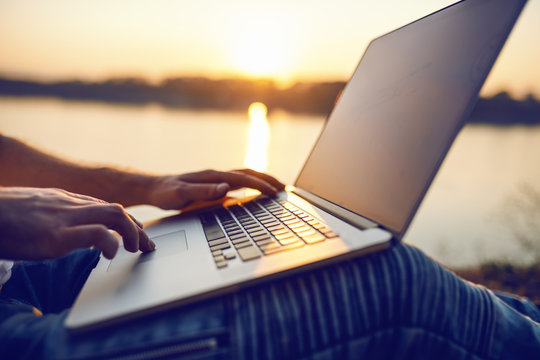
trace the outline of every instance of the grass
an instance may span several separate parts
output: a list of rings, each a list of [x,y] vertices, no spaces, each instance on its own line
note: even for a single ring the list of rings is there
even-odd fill
[[[483,285],[489,289],[502,291],[526,297],[536,304],[540,304],[540,263],[528,266],[518,266],[509,264],[493,263],[487,263],[476,268],[455,270],[458,275],[467,280],[475,283]]]

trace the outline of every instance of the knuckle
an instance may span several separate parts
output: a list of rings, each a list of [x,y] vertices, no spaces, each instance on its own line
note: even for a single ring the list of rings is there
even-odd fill
[[[90,233],[89,235],[94,238],[98,238],[100,239],[109,236],[109,232],[107,228],[103,225],[96,225],[91,228]]]
[[[183,194],[189,192],[190,188],[190,187],[187,183],[183,182],[179,182],[176,186],[176,190],[178,194]]]
[[[112,216],[114,216],[118,218],[122,217],[126,214],[125,213],[123,206],[119,204],[115,203],[111,203],[111,204],[106,205],[108,209]]]

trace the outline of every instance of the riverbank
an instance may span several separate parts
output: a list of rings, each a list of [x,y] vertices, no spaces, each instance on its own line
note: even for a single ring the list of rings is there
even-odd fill
[[[540,264],[523,267],[509,264],[498,264],[494,263],[483,265],[477,268],[458,270],[454,271],[461,277],[472,282],[483,285],[488,288],[527,297],[535,303],[540,304]]]
[[[133,105],[156,104],[169,108],[204,109],[244,111],[254,102],[263,102],[270,111],[280,109],[293,113],[300,113],[327,116],[345,85],[345,81],[323,82],[298,82],[286,88],[282,88],[272,80],[255,80],[238,78],[222,79],[212,79],[201,77],[185,77],[165,79],[157,84],[152,84],[141,78],[118,78],[97,82],[85,82],[78,80],[46,83],[31,80],[0,78],[0,96],[35,97],[54,97],[66,100],[91,101]],[[520,100],[511,98],[507,93],[503,92],[490,98],[480,98],[470,117],[469,122],[502,126],[517,125],[540,125],[540,101],[531,96]]]

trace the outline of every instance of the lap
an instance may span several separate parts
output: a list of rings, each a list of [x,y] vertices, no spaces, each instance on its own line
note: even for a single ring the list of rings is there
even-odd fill
[[[58,310],[37,318],[31,311],[28,296],[18,295],[19,299],[7,297],[14,291],[1,292],[0,313],[5,315],[0,325],[0,349],[10,349],[16,354],[38,356],[56,358],[75,358],[115,356],[146,351],[150,354],[167,353],[178,355],[220,358],[316,358],[357,357],[362,354],[368,358],[416,358],[423,353],[427,359],[436,353],[452,358],[496,358],[505,351],[538,351],[540,342],[538,325],[506,305],[486,289],[469,284],[446,270],[417,249],[404,245],[396,245],[389,250],[262,284],[235,293],[79,336],[70,335],[62,325],[67,311],[49,304],[46,308]],[[505,349],[500,346],[515,340],[511,331],[523,331],[530,345],[518,342]],[[90,266],[92,257],[76,260],[83,272]],[[77,292],[78,278],[61,280],[73,285],[72,291]],[[38,299],[39,305],[52,302]],[[67,300],[61,304],[67,308],[71,303]]]

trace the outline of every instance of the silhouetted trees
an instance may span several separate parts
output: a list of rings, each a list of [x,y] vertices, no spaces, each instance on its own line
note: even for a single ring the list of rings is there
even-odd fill
[[[269,109],[280,108],[287,111],[320,114],[327,114],[331,109],[338,95],[345,86],[345,82],[300,82],[284,89],[280,88],[271,80],[227,79],[215,80],[202,77],[168,78],[155,86],[140,78],[118,78],[100,82],[69,81],[48,83],[0,78],[0,95],[21,96],[51,96],[66,99],[86,100],[135,104],[157,103],[170,107],[182,107],[245,110],[252,102],[259,101],[265,103]],[[480,98],[470,119],[471,122],[505,125],[518,124],[540,124],[540,102],[531,96],[521,101],[513,99],[506,93],[501,93],[491,98]]]

